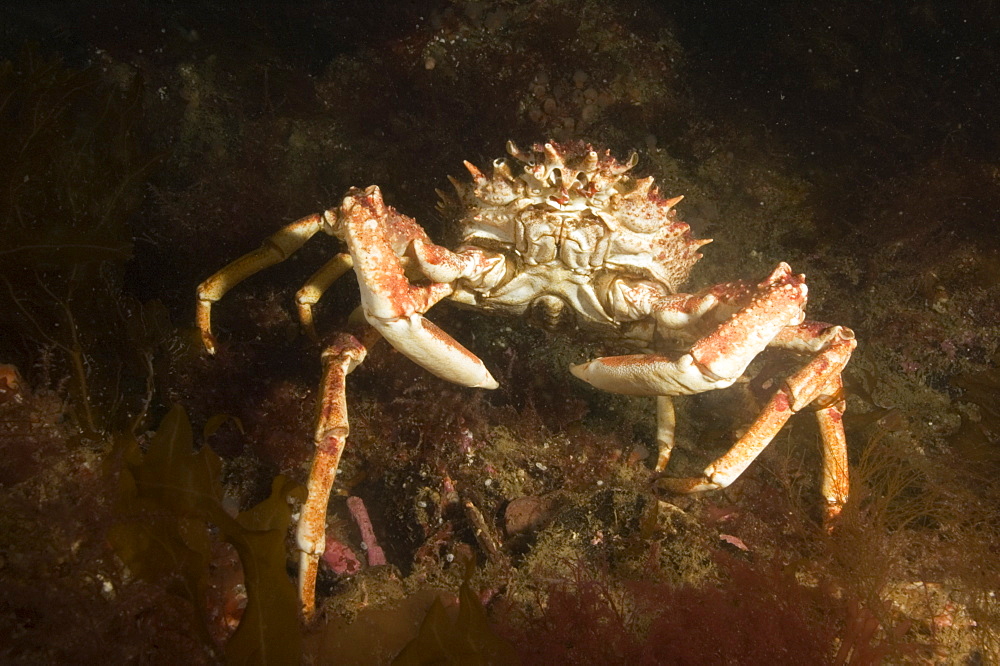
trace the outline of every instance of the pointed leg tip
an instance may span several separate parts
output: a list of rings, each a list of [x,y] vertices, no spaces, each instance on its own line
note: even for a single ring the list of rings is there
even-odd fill
[[[203,339],[203,344],[206,351],[209,355],[215,355],[217,350],[217,346],[214,338],[209,337]]]
[[[823,519],[823,526],[826,533],[831,534],[836,531],[841,522],[841,516],[844,506],[842,502],[830,502],[825,508]]]
[[[469,384],[469,388],[481,388],[489,390],[500,388],[500,382],[494,379],[492,374],[487,370],[485,364],[482,368],[483,371],[482,378],[474,384]]]
[[[711,491],[720,489],[724,486],[712,481],[706,477],[689,477],[685,478],[665,477],[657,480],[657,486],[668,492],[678,494],[690,494]]]

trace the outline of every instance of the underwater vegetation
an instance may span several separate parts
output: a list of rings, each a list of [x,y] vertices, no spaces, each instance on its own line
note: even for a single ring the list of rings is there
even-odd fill
[[[878,620],[847,599],[837,600],[828,586],[805,586],[797,580],[794,566],[754,565],[730,554],[718,553],[717,562],[722,581],[712,586],[673,585],[637,580],[615,582],[604,572],[580,568],[577,579],[553,585],[538,616],[508,618],[510,631],[524,664],[568,663],[691,664],[705,663],[790,664],[881,664],[888,658],[927,653],[918,646],[898,643],[908,623],[881,635]]]
[[[453,617],[445,608],[439,597],[435,599],[421,624],[416,637],[404,647],[392,662],[394,666],[414,666],[431,663],[478,664],[493,664],[497,666],[517,663],[514,647],[496,634],[488,619],[486,611],[480,599],[465,580],[459,590],[457,611]]]
[[[213,533],[236,549],[242,571],[242,582],[230,585],[245,589],[243,603],[222,600],[222,608],[213,610],[230,616],[221,618],[227,663],[293,664],[299,661],[301,650],[297,592],[286,572],[286,535],[292,523],[290,498],[303,499],[305,489],[284,476],[274,478],[270,497],[233,517],[226,509],[221,481],[221,460],[206,444],[195,453],[192,430],[182,406],[174,406],[160,424],[144,453],[133,436],[119,435],[114,445],[125,463],[119,478],[118,519],[107,535],[114,549],[131,576],[163,587],[186,602],[192,611],[190,628],[212,649],[217,638],[209,633],[210,622],[208,597],[209,575],[213,562]],[[224,589],[223,596],[239,596],[234,589]],[[236,625],[236,630],[229,635],[228,621]]]
[[[976,406],[979,412],[973,414],[963,413],[961,426],[952,438],[957,451],[965,458],[979,461],[1000,462],[1000,366],[1000,358],[995,358],[994,367],[978,372],[963,373],[953,380],[954,385],[963,391],[961,399]]]
[[[26,46],[18,59],[0,62],[0,205],[0,324],[6,332],[5,357],[27,372],[30,384],[40,383],[34,368],[43,368],[51,382],[68,375],[75,418],[87,434],[93,435],[140,411],[142,404],[118,404],[130,381],[145,381],[148,362],[141,339],[123,347],[121,340],[128,339],[127,320],[142,318],[141,305],[121,295],[124,268],[131,255],[131,218],[144,200],[146,180],[158,160],[141,145],[142,81],[125,67],[118,81],[102,75],[95,66],[82,69],[67,68],[57,56],[40,54],[35,47]],[[145,326],[158,326],[147,318]]]

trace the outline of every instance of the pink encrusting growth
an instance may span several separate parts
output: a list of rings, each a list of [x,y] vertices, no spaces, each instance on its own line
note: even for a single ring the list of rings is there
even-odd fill
[[[325,549],[323,554],[322,559],[333,572],[339,575],[352,575],[358,573],[361,569],[361,564],[353,550],[348,546],[328,535],[326,539]]]
[[[384,552],[377,542],[373,527],[363,500],[359,497],[353,496],[348,498],[347,503],[350,513],[361,533],[362,541],[366,548],[368,566],[378,566],[387,564]]]

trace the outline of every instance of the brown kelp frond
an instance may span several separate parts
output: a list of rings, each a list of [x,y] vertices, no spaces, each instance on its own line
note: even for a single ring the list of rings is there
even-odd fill
[[[108,534],[117,554],[135,577],[157,585],[166,585],[169,592],[187,601],[192,611],[191,626],[210,647],[213,639],[205,613],[209,573],[213,555],[212,526],[239,556],[247,598],[246,608],[233,619],[240,623],[225,645],[226,658],[232,663],[298,663],[301,647],[296,590],[287,574],[285,540],[292,519],[288,498],[304,496],[301,487],[283,476],[275,478],[270,497],[234,518],[224,509],[220,458],[206,445],[195,453],[192,431],[183,407],[175,405],[163,420],[144,455],[132,435],[119,435],[116,443],[126,463],[121,475],[120,520]]]

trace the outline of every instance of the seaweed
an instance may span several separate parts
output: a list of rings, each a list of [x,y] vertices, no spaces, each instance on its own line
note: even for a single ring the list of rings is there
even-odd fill
[[[291,522],[290,496],[303,500],[303,488],[284,476],[275,477],[269,498],[233,518],[224,508],[220,458],[206,445],[194,453],[192,429],[183,408],[175,404],[161,423],[144,455],[132,435],[118,435],[116,443],[125,461],[120,484],[119,510],[122,517],[108,535],[117,554],[135,577],[166,588],[168,592],[187,600],[192,610],[192,627],[209,647],[212,643],[205,613],[213,529],[236,550],[242,565],[248,602],[234,634],[225,645],[226,662],[234,664],[276,664],[297,663],[302,649],[296,590],[286,572],[285,538]]]
[[[773,564],[755,566],[718,552],[715,557],[724,577],[719,583],[700,586],[677,586],[644,578],[619,579],[583,561],[578,563],[577,580],[554,581],[547,589],[541,610],[508,617],[504,633],[513,638],[523,664],[551,664],[625,663],[644,664],[828,663],[836,637],[836,608],[825,590],[800,584],[791,568]]]
[[[518,663],[516,653],[512,645],[493,631],[489,624],[483,604],[465,579],[460,589],[457,615],[450,614],[439,598],[435,598],[420,627],[418,635],[402,650],[393,662],[393,666],[416,666],[427,664],[501,665]]]
[[[126,261],[131,257],[132,231],[128,223],[143,201],[146,180],[160,157],[147,154],[140,142],[142,82],[130,69],[67,68],[58,57],[42,57],[29,45],[17,60],[0,62],[0,191],[0,236],[4,241],[0,254],[0,329],[8,328],[10,359],[22,368],[33,367],[49,349],[59,350],[66,367],[78,423],[92,438],[116,425],[111,411],[119,405],[121,370],[126,364],[123,304],[120,298]]]
[[[579,561],[576,579],[551,582],[537,611],[510,613],[499,618],[504,635],[514,640],[522,664],[589,664],[594,663],[669,664],[788,664],[873,665],[884,663],[925,663],[934,646],[903,640],[912,623],[892,617],[883,603],[878,613],[824,579],[803,583],[800,566],[771,561],[755,563],[718,551],[713,556],[722,575],[718,583],[679,586],[646,578],[623,579]]]
[[[957,387],[963,390],[962,400],[972,403],[978,407],[978,414],[973,417],[963,413],[961,426],[951,439],[953,445],[964,458],[981,461],[988,460],[995,462],[1000,461],[1000,368],[994,367],[975,373],[969,372],[958,376],[951,382]],[[1000,364],[1000,356],[994,360]]]

